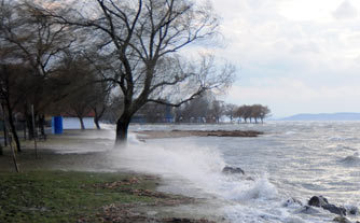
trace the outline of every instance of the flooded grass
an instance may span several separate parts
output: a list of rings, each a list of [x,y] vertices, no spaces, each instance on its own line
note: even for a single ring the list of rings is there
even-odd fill
[[[16,174],[7,172],[0,172],[0,222],[104,222],[101,213],[105,205],[130,205],[136,203],[142,203],[144,204],[155,203],[158,197],[139,194],[137,191],[154,191],[156,184],[155,178],[145,177],[139,177],[135,179],[133,175],[114,173],[75,172],[55,171],[33,171]]]
[[[38,156],[35,155],[34,144],[30,141],[23,141],[23,151],[16,155],[20,173],[16,173],[13,163],[11,151],[9,147],[4,148],[4,153],[0,158],[0,222],[28,223],[35,222],[76,222],[80,223],[93,222],[179,222],[179,218],[183,222],[211,222],[204,219],[195,220],[199,217],[192,217],[187,214],[178,214],[177,210],[179,206],[196,205],[197,201],[192,198],[155,191],[159,185],[163,183],[159,177],[132,172],[128,169],[111,168],[111,163],[108,162],[109,155],[107,151],[112,148],[111,140],[94,138],[87,133],[72,131],[61,136],[50,136],[47,141],[38,142]]]
[[[28,223],[35,222],[75,222],[79,223],[92,222],[169,222],[209,223],[216,222],[227,222],[221,213],[221,206],[214,202],[210,204],[206,198],[195,198],[159,192],[157,190],[158,185],[167,184],[156,176],[146,176],[139,170],[126,165],[122,166],[116,163],[127,161],[119,159],[113,154],[119,154],[113,151],[121,148],[114,148],[112,140],[108,131],[91,132],[69,131],[62,135],[50,135],[47,141],[38,142],[38,156],[36,156],[33,141],[22,141],[23,152],[16,154],[20,173],[15,173],[12,157],[12,153],[9,147],[4,148],[4,154],[0,158],[0,222]],[[147,145],[140,143],[140,147]],[[133,172],[136,170],[142,173]]]

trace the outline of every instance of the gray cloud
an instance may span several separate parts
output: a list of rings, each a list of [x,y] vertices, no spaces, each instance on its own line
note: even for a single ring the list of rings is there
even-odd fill
[[[320,53],[320,50],[317,44],[313,42],[307,42],[309,43],[299,44],[295,44],[290,51],[292,54],[307,53],[313,53],[317,54]]]
[[[337,19],[351,19],[356,18],[358,13],[356,8],[347,0],[346,0],[342,2],[337,9],[333,12],[333,16]]]
[[[260,103],[269,105],[274,114],[278,116],[301,112],[313,112],[360,111],[360,104],[352,103],[360,97],[359,87],[360,79],[358,72],[360,68],[360,17],[357,12],[360,7],[360,1],[352,0],[260,0],[245,0],[241,1],[231,0],[214,0],[216,8],[224,18],[222,26],[222,32],[228,48],[216,48],[216,54],[222,56],[240,67],[238,79],[229,93],[227,100],[233,103],[242,104]],[[296,6],[301,6],[298,12]],[[311,15],[306,15],[307,11]],[[292,12],[297,14],[292,16]],[[313,6],[312,10],[308,11]]]

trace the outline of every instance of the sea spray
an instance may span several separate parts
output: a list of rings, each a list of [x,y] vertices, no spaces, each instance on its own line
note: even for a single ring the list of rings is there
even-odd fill
[[[125,148],[114,152],[119,159],[118,162],[124,164],[125,162],[128,168],[137,171],[161,175],[167,177],[172,177],[181,178],[189,184],[205,193],[211,194],[220,198],[232,200],[257,199],[270,199],[276,197],[277,193],[276,187],[268,181],[266,174],[255,180],[248,180],[246,176],[226,175],[221,172],[224,166],[226,165],[218,148],[211,147],[207,145],[201,145],[189,142],[180,142],[184,140],[174,139],[169,142],[169,140],[153,140],[149,143],[133,143]]]
[[[113,161],[117,162],[123,167],[133,170],[146,173],[160,175],[167,179],[167,185],[160,187],[165,191],[198,197],[215,198],[220,202],[237,204],[237,202],[244,203],[254,200],[253,202],[266,201],[274,203],[269,200],[277,198],[277,188],[269,181],[267,175],[265,174],[255,180],[246,175],[233,174],[223,174],[222,169],[226,166],[220,149],[204,144],[195,143],[190,140],[172,139],[168,140],[152,140],[146,143],[140,142],[136,142],[128,145],[126,149],[120,149],[112,153]],[[230,211],[221,210],[221,215],[227,217],[235,214]],[[268,218],[273,218],[271,214]]]
[[[177,139],[169,141],[155,140],[146,143],[140,142],[136,143],[132,143],[125,148],[127,149],[119,149],[111,153],[113,165],[123,168],[124,167],[136,171],[159,175],[169,178],[180,178],[190,184],[194,187],[203,190],[204,193],[216,193],[218,185],[222,176],[221,171],[225,164],[219,151],[208,146],[200,146],[195,144],[182,142]]]
[[[264,200],[276,198],[278,192],[276,187],[271,183],[269,181],[266,174],[262,174],[264,175],[257,179],[247,178],[246,176],[240,179],[238,178],[224,178],[221,184],[221,190],[217,192],[224,198],[230,200],[241,201],[245,201],[253,199],[257,199]]]
[[[255,139],[239,138],[219,138],[209,137],[205,138],[195,137],[176,139],[153,139],[142,142],[136,142],[140,149],[131,147],[123,151],[116,151],[116,162],[133,170],[163,175],[177,180],[164,182],[171,185],[181,187],[181,193],[197,188],[196,193],[210,194],[211,201],[223,204],[221,211],[224,217],[231,222],[276,222],[291,223],[316,222],[323,223],[332,221],[334,215],[324,210],[312,213],[303,212],[303,206],[298,205],[283,207],[283,202],[290,197],[300,198],[304,205],[311,196],[321,194],[330,198],[335,204],[340,205],[348,202],[355,203],[358,198],[358,181],[357,156],[356,151],[360,142],[357,138],[356,132],[348,131],[347,124],[340,124],[335,127],[346,132],[336,131],[338,139],[332,138],[334,134],[316,123],[309,125],[295,125],[283,123],[270,130],[277,134],[269,134]],[[235,175],[223,175],[220,170],[227,165],[243,168],[247,176]],[[353,223],[360,219],[358,215],[348,216]],[[343,159],[350,155],[352,156],[349,164]],[[263,176],[257,177],[265,170],[270,177]],[[285,134],[289,131],[297,132],[295,134]],[[355,126],[360,130],[359,125],[351,124],[348,126]],[[254,181],[246,180],[250,176]],[[316,187],[309,187],[305,185],[316,185]],[[197,126],[189,126],[193,129]],[[178,128],[182,128],[181,124]]]

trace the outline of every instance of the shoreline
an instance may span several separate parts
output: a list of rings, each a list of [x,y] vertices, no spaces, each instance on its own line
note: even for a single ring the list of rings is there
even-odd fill
[[[181,206],[188,206],[199,205],[201,202],[194,198],[159,192],[155,188],[162,182],[158,177],[136,173],[108,173],[69,171],[49,170],[44,171],[27,171],[16,174],[0,171],[0,186],[2,193],[2,197],[7,199],[0,199],[0,222],[56,222],[60,221],[69,222],[102,222],[170,222],[213,223],[218,221],[207,220],[203,217],[195,218],[191,216],[177,214],[176,209]]]
[[[4,148],[4,155],[0,157],[0,187],[5,198],[0,200],[0,222],[43,222],[50,219],[54,220],[63,219],[73,222],[113,222],[179,222],[202,223],[225,222],[217,216],[209,216],[199,213],[188,211],[207,204],[206,200],[169,193],[158,192],[158,186],[166,185],[166,181],[158,176],[140,173],[127,169],[106,170],[107,166],[102,164],[107,161],[108,151],[66,154],[56,153],[60,146],[65,147],[69,145],[75,147],[92,145],[99,139],[93,138],[83,138],[88,132],[68,132],[61,136],[49,136],[48,141],[38,142],[38,147],[39,158],[36,158],[32,140],[23,142],[23,152],[17,154],[18,165],[21,173],[15,173],[10,148]],[[93,208],[90,204],[81,204],[87,209],[92,209],[97,214],[88,216],[81,211],[67,209],[67,207],[76,206],[78,202],[86,202],[86,200],[78,201],[75,197],[82,197],[83,192],[90,198],[95,200],[86,203],[96,202],[97,199],[109,199]],[[104,195],[115,192],[129,198],[117,201]],[[67,182],[74,186],[70,191],[69,186],[60,184],[48,185],[51,181]],[[52,191],[67,191],[61,198],[54,196]],[[50,198],[59,201],[60,206],[53,205],[47,205],[50,201],[45,199]],[[61,215],[63,211],[72,212],[71,216],[76,218],[67,219]],[[62,200],[70,200],[75,200],[65,206],[61,206]],[[19,193],[11,192],[13,188],[23,188]],[[41,185],[41,188],[37,187],[31,185]],[[23,200],[29,201],[24,205]],[[91,180],[92,183],[83,183]]]

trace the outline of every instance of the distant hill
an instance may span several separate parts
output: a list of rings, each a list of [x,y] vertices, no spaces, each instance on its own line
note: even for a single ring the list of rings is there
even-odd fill
[[[280,120],[293,121],[345,121],[350,120],[348,121],[353,121],[357,120],[360,121],[360,113],[321,113],[319,114],[299,114],[292,116],[280,119]]]

